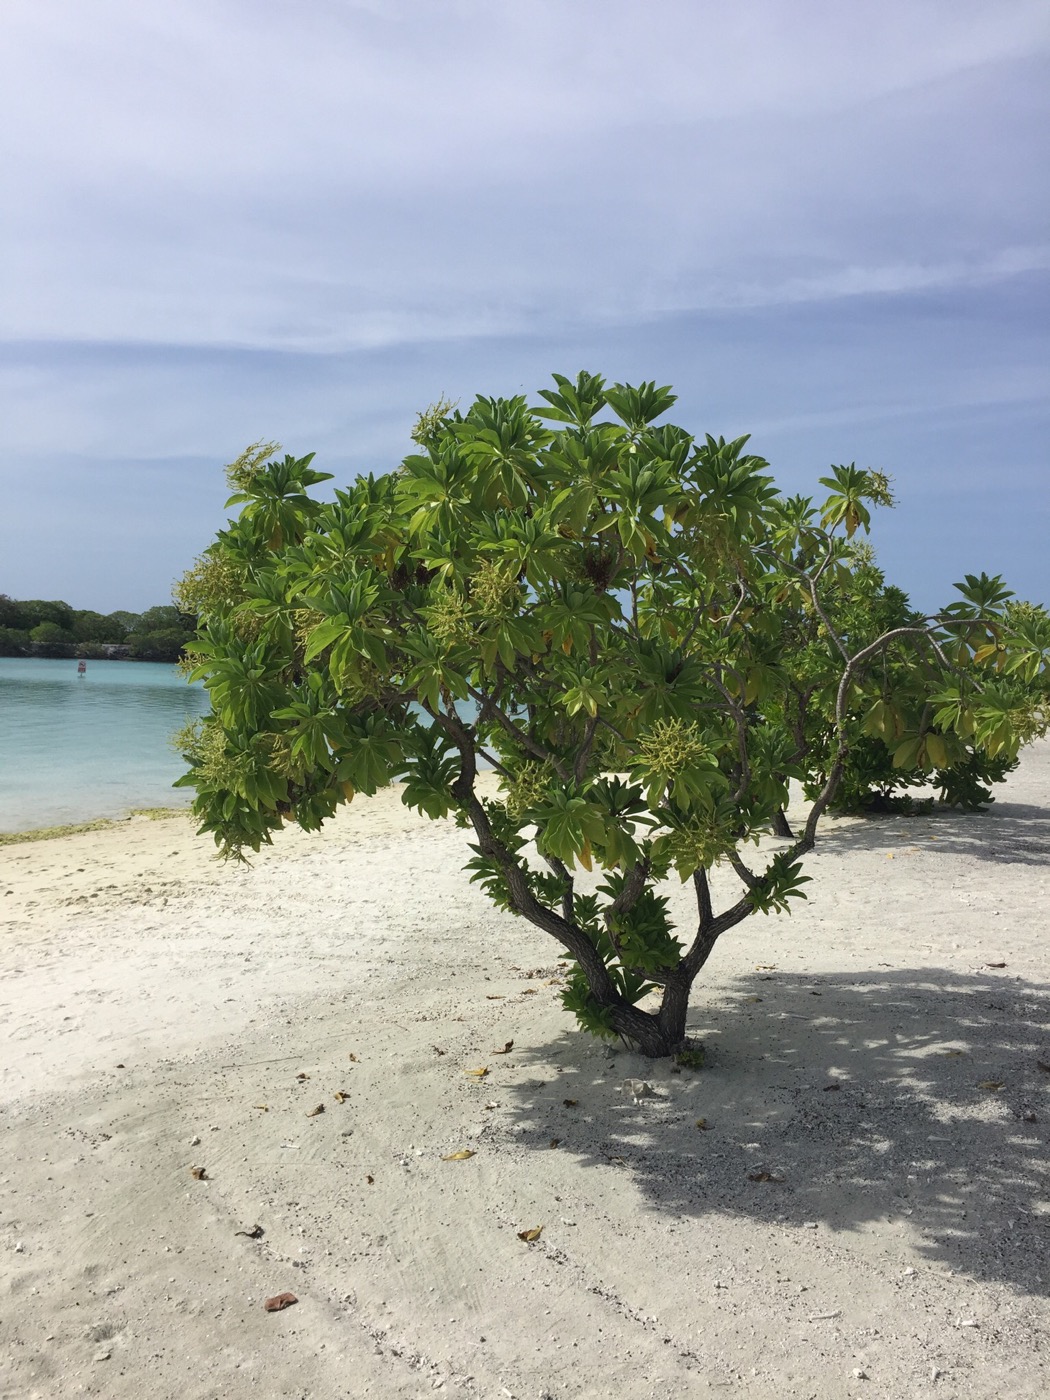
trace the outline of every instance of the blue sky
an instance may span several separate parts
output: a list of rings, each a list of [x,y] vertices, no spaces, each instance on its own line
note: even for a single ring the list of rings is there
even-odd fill
[[[1050,332],[1050,5],[1047,1],[689,0],[375,0],[179,0],[6,0],[0,18],[0,132],[6,177],[0,236],[0,392],[6,441],[0,464],[0,591],[110,610],[158,603],[223,521],[222,466],[252,440],[271,437],[344,477],[397,464],[415,412],[440,396],[534,392],[553,370],[673,383],[681,398],[672,417],[698,433],[751,434],[786,489],[811,491],[833,461],[878,466],[893,476],[900,506],[878,517],[873,540],[884,568],[926,608],[938,605],[965,571],[1001,571],[1020,595],[1050,602],[1049,336]]]

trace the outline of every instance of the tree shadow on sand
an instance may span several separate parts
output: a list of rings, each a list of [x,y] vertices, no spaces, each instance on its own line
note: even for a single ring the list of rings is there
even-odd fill
[[[851,854],[860,851],[880,850],[906,839],[922,843],[934,838],[943,854],[961,855],[973,860],[1034,866],[1050,866],[1050,812],[1045,807],[1001,800],[984,812],[968,813],[938,807],[931,813],[907,817],[899,815],[843,816],[826,818],[818,830],[816,852]]]
[[[941,969],[905,969],[814,977],[760,971],[719,988],[716,1003],[696,1008],[691,1029],[708,1047],[708,1065],[700,1072],[672,1069],[568,1033],[550,1045],[515,1053],[517,1067],[546,1073],[513,1087],[509,1133],[518,1145],[548,1151],[554,1138],[585,1167],[613,1165],[629,1175],[651,1210],[673,1217],[736,1214],[790,1228],[818,1221],[837,1231],[904,1229],[922,1256],[980,1279],[996,1279],[1030,1294],[1050,1294],[1050,987],[1011,978],[1008,972],[967,975]],[[643,1076],[656,1090],[636,1103],[621,1081]]]

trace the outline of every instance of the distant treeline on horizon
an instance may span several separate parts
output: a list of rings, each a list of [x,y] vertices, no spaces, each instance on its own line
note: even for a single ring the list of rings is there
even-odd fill
[[[0,656],[82,657],[99,659],[115,656],[136,660],[177,661],[196,630],[196,619],[172,605],[155,606],[141,613],[119,611],[104,615],[91,610],[78,610],[61,600],[17,600],[0,593]]]

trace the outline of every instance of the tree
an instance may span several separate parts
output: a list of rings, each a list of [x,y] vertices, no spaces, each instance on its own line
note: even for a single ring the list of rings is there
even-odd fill
[[[134,627],[126,639],[130,647],[130,654],[134,659],[162,661],[178,661],[186,644],[196,631],[196,618],[181,611],[178,607],[170,605],[159,605],[148,609],[136,619]]]
[[[30,649],[28,633],[9,627],[0,625],[0,656],[19,656],[26,655]]]
[[[192,631],[177,628],[162,628],[130,634],[127,639],[130,649],[130,655],[133,659],[168,662],[179,661],[186,643],[193,635]]]
[[[75,610],[73,614],[72,631],[77,641],[83,643],[110,643],[120,641],[124,635],[123,628],[115,629],[110,619],[92,610]]]
[[[44,621],[33,627],[29,633],[29,637],[32,642],[42,646],[49,646],[59,645],[64,647],[74,643],[76,639],[72,631],[52,621]]]
[[[200,610],[201,630],[191,649],[213,710],[184,740],[196,815],[226,856],[258,850],[287,819],[314,830],[344,802],[401,778],[405,803],[436,819],[450,814],[474,833],[470,874],[497,905],[549,932],[573,962],[563,1001],[588,1031],[625,1039],[652,1057],[683,1051],[690,989],[723,934],[756,913],[785,912],[804,892],[802,861],[860,743],[872,738],[891,746],[898,768],[926,773],[971,753],[1010,758],[1045,726],[1042,689],[1050,647],[1050,618],[1038,607],[1017,627],[999,597],[964,598],[933,617],[920,617],[876,579],[856,537],[869,530],[871,506],[890,503],[887,479],[854,466],[831,469],[824,505],[782,496],[747,440],[695,439],[679,427],[655,424],[675,400],[666,387],[612,385],[586,373],[541,392],[543,407],[479,397],[465,415],[446,407],[421,416],[414,435],[420,448],[389,476],[363,478],[322,504],[308,490],[329,478],[308,457],[267,460],[273,445],[252,448],[227,471],[239,511],[185,578],[179,604]],[[793,776],[818,785],[798,836],[752,870],[743,852],[773,826]],[[673,871],[694,886],[697,928],[675,930],[659,884]],[[708,872],[725,862],[740,880],[740,894],[716,911]],[[499,789],[478,781],[483,766],[494,771]]]

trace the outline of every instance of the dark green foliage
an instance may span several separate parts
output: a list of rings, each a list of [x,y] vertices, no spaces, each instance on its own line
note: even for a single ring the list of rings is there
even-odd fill
[[[62,601],[18,600],[0,594],[0,655],[18,655],[104,657],[104,646],[129,645],[131,657],[139,660],[177,661],[196,630],[196,616],[175,606],[163,605],[149,609],[143,615],[126,612],[103,615],[91,610],[75,610]]]
[[[0,656],[19,656],[28,654],[30,647],[28,634],[12,627],[0,626]]]

